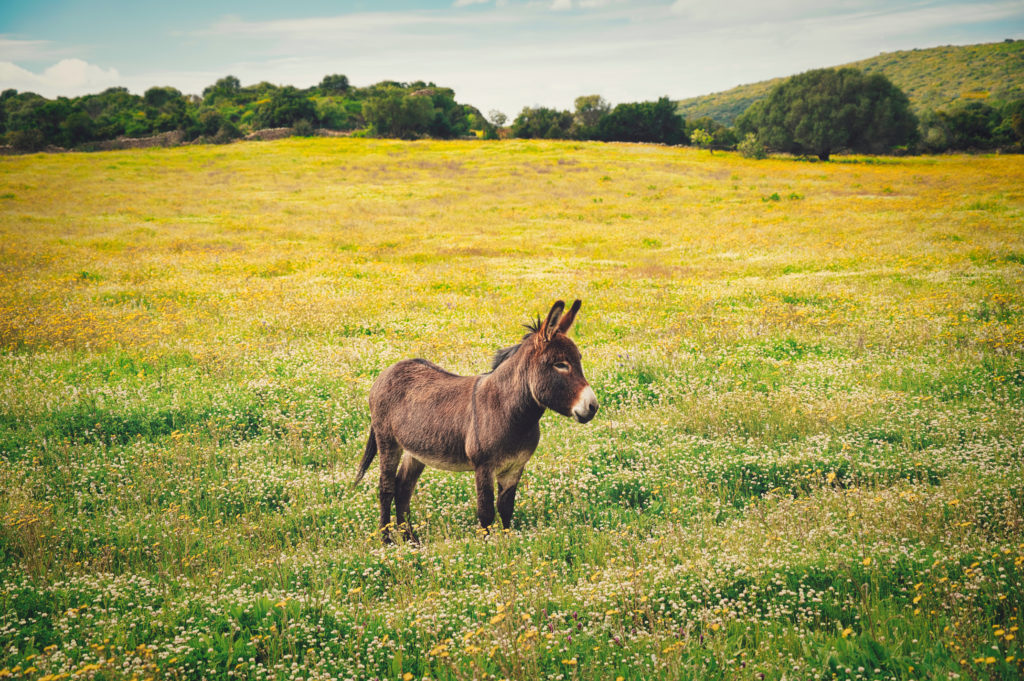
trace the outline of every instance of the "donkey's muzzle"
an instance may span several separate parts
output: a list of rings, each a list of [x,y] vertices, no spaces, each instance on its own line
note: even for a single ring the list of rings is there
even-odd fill
[[[595,393],[588,384],[581,392],[572,408],[571,413],[576,420],[581,423],[588,423],[594,416],[599,408]]]

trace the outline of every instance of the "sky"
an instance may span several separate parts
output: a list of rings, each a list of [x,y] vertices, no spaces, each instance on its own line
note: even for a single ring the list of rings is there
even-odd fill
[[[854,61],[897,50],[1024,39],[1024,0],[502,0],[260,1],[177,0],[154,3],[137,0],[0,0],[0,87],[35,92],[48,97],[81,95],[120,85],[139,95],[152,86],[171,86],[195,95],[224,75],[235,75],[245,85],[265,80],[280,85],[313,86],[327,74],[345,74],[353,85],[364,86],[383,80],[432,82],[455,89],[456,99],[486,112],[499,109],[511,119],[526,105],[572,109],[575,97],[597,93],[613,104],[669,97],[679,99],[726,90],[738,85]]]

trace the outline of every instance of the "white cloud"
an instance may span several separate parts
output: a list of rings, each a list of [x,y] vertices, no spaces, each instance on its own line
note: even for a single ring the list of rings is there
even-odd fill
[[[32,91],[47,97],[72,96],[98,92],[112,86],[120,85],[121,77],[116,69],[105,69],[76,58],[69,58],[61,60],[38,74],[25,69],[10,61],[0,61],[0,82],[6,88],[12,88],[22,91]]]
[[[51,41],[43,40],[26,40],[0,34],[0,60],[7,61],[21,61],[53,58],[60,53]]]
[[[570,10],[572,7],[572,0],[553,0],[551,4],[551,9],[555,11],[559,11]]]
[[[122,70],[102,68],[71,58],[38,74],[39,70],[63,57],[86,56],[85,47],[63,47],[65,53],[30,59],[6,55],[53,50],[54,45],[0,34],[0,85],[68,96],[121,84],[140,94],[152,85],[169,85],[194,94],[228,73],[249,84],[262,80],[305,87],[316,84],[327,73],[344,73],[358,86],[383,80],[429,80],[455,89],[458,100],[486,110],[498,108],[513,116],[526,104],[570,108],[576,95],[595,93],[614,103],[657,98],[663,94],[677,99],[721,90],[737,85],[867,58],[884,51],[951,43],[981,42],[970,35],[960,39],[959,27],[1006,18],[1010,38],[1022,14],[1020,0],[845,0],[823,3],[818,0],[726,0],[718,5],[697,0],[561,0],[446,0],[448,7],[433,10],[373,11],[309,18],[289,18],[285,12],[270,20],[255,20],[248,16],[224,16],[175,37],[194,51],[190,60],[177,60],[172,52],[144,63],[130,59],[101,61]],[[578,11],[551,11],[559,7]]]

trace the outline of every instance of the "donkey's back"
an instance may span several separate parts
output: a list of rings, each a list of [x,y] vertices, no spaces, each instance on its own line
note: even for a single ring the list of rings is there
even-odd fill
[[[472,466],[467,457],[465,442],[471,419],[472,392],[476,378],[456,375],[424,359],[402,360],[387,369],[373,382],[369,398],[372,430],[379,442],[393,442],[407,454],[435,467],[447,470],[471,470]]]

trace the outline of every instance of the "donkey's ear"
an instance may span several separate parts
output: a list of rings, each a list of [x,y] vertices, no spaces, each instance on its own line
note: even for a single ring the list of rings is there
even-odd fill
[[[550,341],[558,330],[558,324],[559,318],[564,310],[565,304],[563,300],[557,300],[553,305],[549,312],[545,321],[540,330],[542,338],[546,341]]]
[[[558,330],[566,334],[574,321],[576,315],[581,306],[581,301],[577,298],[571,306],[568,312],[563,316],[561,318],[558,324]]]

